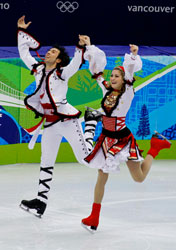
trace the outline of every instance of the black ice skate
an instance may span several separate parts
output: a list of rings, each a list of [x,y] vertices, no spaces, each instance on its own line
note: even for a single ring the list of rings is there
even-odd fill
[[[101,121],[102,115],[102,113],[97,110],[93,109],[90,107],[86,107],[86,110],[84,115],[85,123],[86,121],[90,121],[94,120],[98,122],[99,121]]]
[[[34,200],[22,200],[20,206],[22,209],[28,212],[33,214],[38,217],[41,218],[46,208],[46,204],[43,202],[37,199],[32,199]]]

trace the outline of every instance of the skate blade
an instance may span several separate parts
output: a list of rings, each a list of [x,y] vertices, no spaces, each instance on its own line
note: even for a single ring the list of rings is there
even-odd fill
[[[156,131],[153,132],[157,135],[158,135],[171,144],[172,144],[166,137]]]
[[[20,204],[19,207],[23,210],[37,217],[38,218],[42,218],[42,215],[35,213],[37,212],[33,210],[35,209],[30,209],[22,204]]]
[[[95,234],[96,230],[95,229],[91,229],[91,227],[86,225],[81,222],[81,226],[89,232],[89,233],[94,234]]]

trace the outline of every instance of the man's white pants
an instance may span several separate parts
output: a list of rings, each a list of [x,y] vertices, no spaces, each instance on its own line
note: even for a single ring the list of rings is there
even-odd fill
[[[88,155],[88,153],[85,142],[84,137],[81,126],[78,119],[72,119],[62,122],[58,122],[55,124],[51,126],[44,129],[42,137],[41,148],[42,146],[41,164],[39,180],[39,186],[37,198],[42,201],[46,203],[47,203],[50,188],[50,184],[52,180],[53,170],[53,169],[56,159],[61,141],[63,136],[64,136],[71,146],[76,157],[78,161],[82,164],[82,160]]]
[[[59,148],[62,138],[63,136],[67,140],[72,148],[78,162],[82,164],[82,160],[88,155],[87,147],[86,146],[82,129],[78,119],[71,119],[66,121],[62,122],[61,121],[51,126],[44,129],[42,137],[41,148],[42,146],[41,165],[43,167],[47,167],[54,166]]]

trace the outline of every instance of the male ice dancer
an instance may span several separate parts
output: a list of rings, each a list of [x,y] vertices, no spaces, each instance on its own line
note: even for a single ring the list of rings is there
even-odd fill
[[[78,161],[82,164],[82,159],[87,156],[88,152],[81,128],[78,121],[81,112],[68,103],[66,97],[68,86],[68,81],[70,77],[78,71],[83,61],[83,56],[86,49],[85,36],[79,35],[79,42],[73,58],[70,63],[69,57],[64,48],[56,46],[51,48],[46,54],[44,61],[39,63],[35,58],[31,56],[29,49],[36,50],[41,46],[39,42],[26,31],[31,22],[25,23],[25,16],[23,16],[17,21],[18,31],[18,46],[20,57],[35,77],[37,87],[34,93],[26,97],[25,102],[26,107],[34,112],[38,118],[40,116],[45,118],[45,122],[41,145],[41,162],[38,193],[36,198],[32,200],[22,200],[20,206],[23,209],[30,212],[39,217],[42,216],[46,208],[53,172],[53,169],[61,141],[63,136],[65,137],[71,146]],[[90,125],[89,130],[91,129],[90,137],[94,135],[95,127]],[[89,142],[89,150],[91,150],[91,145]]]

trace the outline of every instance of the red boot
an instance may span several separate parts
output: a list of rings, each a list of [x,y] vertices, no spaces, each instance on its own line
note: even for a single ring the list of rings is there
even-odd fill
[[[91,215],[89,217],[82,219],[82,223],[83,227],[87,229],[92,232],[93,232],[97,229],[99,222],[99,218],[100,214],[101,204],[93,203]]]
[[[150,141],[151,146],[147,154],[151,155],[154,159],[157,156],[160,151],[160,150],[168,148],[172,147],[171,146],[171,142],[170,142],[162,135],[157,132],[152,136],[151,143]],[[164,140],[158,138],[160,137],[157,136],[161,136]]]

